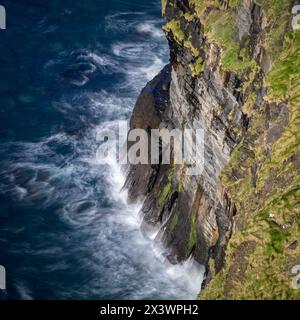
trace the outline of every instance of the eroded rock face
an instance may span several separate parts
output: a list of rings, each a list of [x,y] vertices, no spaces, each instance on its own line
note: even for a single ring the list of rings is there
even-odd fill
[[[150,137],[150,129],[158,129],[166,120],[166,116],[169,105],[169,89],[171,78],[171,68],[168,64],[160,73],[160,74],[147,84],[147,85],[142,91],[138,99],[133,112],[130,123],[130,130],[137,129],[143,129],[148,131]],[[154,187],[160,171],[160,165],[133,165],[126,169],[127,171],[127,179],[125,183],[125,188],[128,188],[129,201],[135,202],[144,199],[145,196],[150,194]],[[130,147],[132,143],[128,142],[128,150]]]
[[[181,9],[169,5],[166,11],[167,21],[178,17],[183,28],[191,38],[192,46],[203,53],[207,64],[201,76],[195,76],[189,66],[195,59],[190,48],[178,45],[172,34],[168,32],[168,39],[170,44],[171,62],[155,79],[146,86],[136,104],[131,121],[131,129],[137,128],[152,129],[164,127],[184,129],[203,129],[205,134],[204,165],[203,171],[200,175],[190,176],[184,174],[187,168],[182,165],[145,165],[131,166],[126,184],[131,201],[145,197],[142,211],[144,218],[144,229],[150,231],[160,228],[157,238],[165,244],[169,251],[172,260],[181,261],[192,255],[200,264],[207,264],[209,252],[213,253],[218,259],[220,266],[223,255],[222,250],[222,241],[231,224],[229,217],[232,210],[230,202],[219,186],[219,176],[221,171],[230,158],[230,153],[239,141],[247,123],[240,107],[240,97],[235,91],[238,80],[233,74],[221,72],[219,64],[220,50],[215,44],[207,43],[201,31],[202,27],[199,19],[189,22],[181,18]],[[176,1],[188,13],[191,9],[186,2]]]
[[[298,136],[293,138],[288,134],[297,130],[290,114],[296,113],[298,102],[294,88],[290,96],[278,95],[275,89],[283,91],[287,86],[282,77],[275,79],[274,68],[284,68],[280,63],[281,47],[290,45],[284,42],[283,32],[290,28],[283,10],[289,10],[294,1],[286,1],[270,13],[267,0],[260,5],[251,0],[229,1],[167,0],[165,9],[165,30],[170,49],[170,64],[152,81],[143,90],[136,104],[131,121],[131,128],[143,128],[149,130],[159,128],[204,130],[204,154],[195,153],[194,160],[202,159],[204,164],[201,174],[192,176],[186,174],[188,165],[138,165],[129,167],[126,185],[131,201],[143,200],[142,214],[144,218],[143,229],[146,233],[158,232],[155,238],[166,246],[166,255],[173,264],[192,257],[207,268],[205,287],[212,278],[211,289],[205,291],[208,298],[236,298],[240,289],[233,288],[232,283],[245,282],[244,275],[253,267],[247,259],[259,260],[262,266],[270,261],[262,252],[269,252],[270,243],[266,241],[258,245],[256,237],[261,237],[266,231],[275,242],[273,232],[281,233],[280,228],[275,232],[273,224],[289,228],[296,228],[295,208],[290,209],[287,220],[272,213],[269,218],[265,218],[265,205],[286,192],[297,192],[297,181],[299,162]],[[291,231],[288,237],[286,232],[281,238],[287,237],[288,245],[299,249],[295,238],[297,233]],[[285,135],[294,143],[282,147],[282,153],[274,151]],[[251,299],[257,294],[249,282],[248,292]],[[255,233],[243,233],[253,222]],[[283,162],[292,168],[284,176]],[[264,219],[265,227],[256,227],[255,222]],[[279,167],[275,170],[270,163],[276,163]],[[239,268],[239,263],[242,271],[238,275],[234,275]],[[288,50],[299,50],[296,45]],[[278,287],[283,282],[278,278]],[[257,269],[263,276],[265,271]],[[214,279],[220,279],[214,286]],[[233,257],[231,264],[229,256]]]

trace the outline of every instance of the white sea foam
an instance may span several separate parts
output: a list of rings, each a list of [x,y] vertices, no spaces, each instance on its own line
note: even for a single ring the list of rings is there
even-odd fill
[[[73,123],[81,123],[81,129],[71,133],[63,131],[37,142],[17,142],[3,148],[14,146],[15,151],[11,154],[11,158],[0,173],[0,192],[11,196],[15,202],[32,203],[36,206],[47,207],[53,206],[57,208],[53,213],[69,226],[75,229],[74,237],[80,237],[80,248],[74,247],[74,239],[69,239],[65,235],[47,234],[47,239],[50,244],[48,248],[33,248],[24,243],[21,252],[46,256],[60,255],[62,262],[48,266],[46,271],[50,273],[59,270],[66,270],[71,267],[63,262],[66,255],[76,255],[78,250],[91,253],[92,259],[87,259],[85,254],[79,257],[81,263],[75,267],[89,270],[98,281],[87,282],[77,289],[77,295],[83,299],[100,292],[102,296],[117,296],[121,298],[141,299],[151,297],[194,298],[200,288],[203,275],[201,267],[191,260],[175,266],[168,263],[164,256],[164,249],[151,239],[146,239],[141,233],[139,212],[142,204],[131,205],[127,203],[127,191],[122,189],[125,177],[114,157],[108,167],[97,164],[96,155],[97,146],[96,137],[98,131],[117,128],[117,120],[129,117],[138,93],[146,83],[154,77],[167,62],[167,47],[157,23],[142,13],[132,13],[128,12],[111,15],[106,18],[106,30],[123,27],[127,30],[134,30],[145,36],[138,42],[117,42],[112,45],[112,55],[96,51],[82,50],[74,53],[77,63],[91,63],[90,71],[83,75],[87,77],[76,85],[84,85],[91,73],[95,72],[95,66],[104,73],[121,73],[120,81],[115,84],[113,93],[99,88],[99,92],[86,91],[70,98],[64,97],[52,105]],[[17,288],[21,297],[30,299],[33,293],[23,284],[18,284]],[[61,296],[66,299],[74,297],[72,292],[63,286],[60,290]],[[67,247],[63,250],[55,245],[51,246],[52,241]],[[46,67],[51,67],[61,60],[50,61]],[[123,287],[130,280],[130,290]],[[134,17],[128,22],[129,15]],[[92,124],[91,119],[98,120]]]
[[[15,287],[17,287],[17,291],[18,291],[22,300],[33,300],[32,294],[31,293],[29,289],[23,284],[20,284],[20,283]]]
[[[120,67],[119,66],[117,61],[112,59],[111,57],[106,54],[102,53],[98,53],[86,50],[83,50],[78,57],[78,59],[92,63],[103,73],[106,74],[111,74],[116,73],[118,72]]]
[[[164,64],[163,60],[157,57],[156,57],[152,60],[151,64],[146,64],[145,66],[141,67],[134,68],[128,71],[128,77],[134,77],[137,81],[144,79],[146,80],[144,81],[149,81],[153,79],[161,70],[164,65]]]
[[[90,59],[98,65],[101,66],[116,66],[117,64],[114,60],[109,57],[105,55],[98,55],[92,52],[88,52],[86,56],[83,56],[84,59]]]
[[[110,32],[120,33],[121,32],[127,32],[131,29],[137,24],[136,20],[131,21],[127,18],[131,16],[134,17],[144,16],[145,12],[120,12],[115,14],[107,15],[105,18],[105,31]]]
[[[157,23],[156,19],[155,21],[150,21],[142,23],[137,25],[136,28],[138,32],[143,33],[149,34],[154,38],[163,38],[164,36],[162,29],[156,27]]]
[[[124,42],[120,42],[112,45],[112,50],[115,55],[123,58],[130,59],[139,62],[141,61],[137,60],[138,57],[141,57],[143,62],[144,61],[146,56],[151,57],[151,50],[147,51],[145,50],[151,48],[151,45],[150,45],[146,43],[136,43]]]

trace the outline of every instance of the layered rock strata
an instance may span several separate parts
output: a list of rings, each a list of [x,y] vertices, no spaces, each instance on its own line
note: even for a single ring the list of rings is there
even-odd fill
[[[300,138],[299,133],[300,121],[300,32],[292,29],[291,14],[295,1],[241,0],[164,0],[162,5],[165,22],[164,29],[170,46],[170,64],[153,80],[143,90],[134,109],[130,125],[131,129],[142,128],[151,134],[151,129],[202,129],[204,133],[204,154],[195,152],[193,161],[197,162],[202,157],[203,169],[200,175],[186,175],[189,164],[172,164],[134,165],[129,168],[126,184],[131,202],[142,200],[143,230],[147,233],[158,231],[155,239],[162,242],[167,250],[166,255],[173,264],[192,256],[199,263],[206,266],[206,277],[200,298],[299,298],[300,292],[291,287],[292,276],[291,269],[300,262],[299,229],[300,205]]]

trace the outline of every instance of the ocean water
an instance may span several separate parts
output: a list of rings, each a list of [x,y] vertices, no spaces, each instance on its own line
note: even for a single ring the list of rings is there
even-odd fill
[[[115,128],[119,120],[129,119],[136,99],[143,86],[157,74],[168,61],[168,45],[161,29],[162,23],[160,1],[152,0],[89,0],[84,1],[0,0],[7,10],[7,29],[0,31],[0,249],[0,264],[6,268],[7,280],[7,289],[0,291],[0,299],[193,299],[200,288],[202,277],[192,260],[177,266],[167,266],[160,254],[162,249],[152,241],[143,237],[140,231],[139,205],[128,205],[126,201],[126,191],[122,191],[124,178],[117,163],[113,161],[110,166],[99,165],[96,160],[97,141],[96,134],[108,128]]]

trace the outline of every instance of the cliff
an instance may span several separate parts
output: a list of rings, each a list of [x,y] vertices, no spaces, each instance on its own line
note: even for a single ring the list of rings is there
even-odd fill
[[[204,141],[204,169],[200,175],[186,175],[187,165],[139,165],[129,167],[126,184],[131,201],[143,200],[143,229],[147,234],[159,230],[155,240],[162,242],[167,249],[166,255],[171,263],[177,263],[191,256],[206,267],[206,276],[199,299],[300,299],[300,291],[292,288],[292,268],[300,263],[300,168],[300,31],[292,29],[292,11],[295,1],[287,0],[276,1],[266,0],[162,0],[162,10],[165,21],[164,29],[170,46],[170,64],[153,80],[143,90],[136,104],[130,124],[131,129],[138,128],[151,129],[156,128],[203,129],[205,134]],[[194,161],[199,160],[196,152]]]

